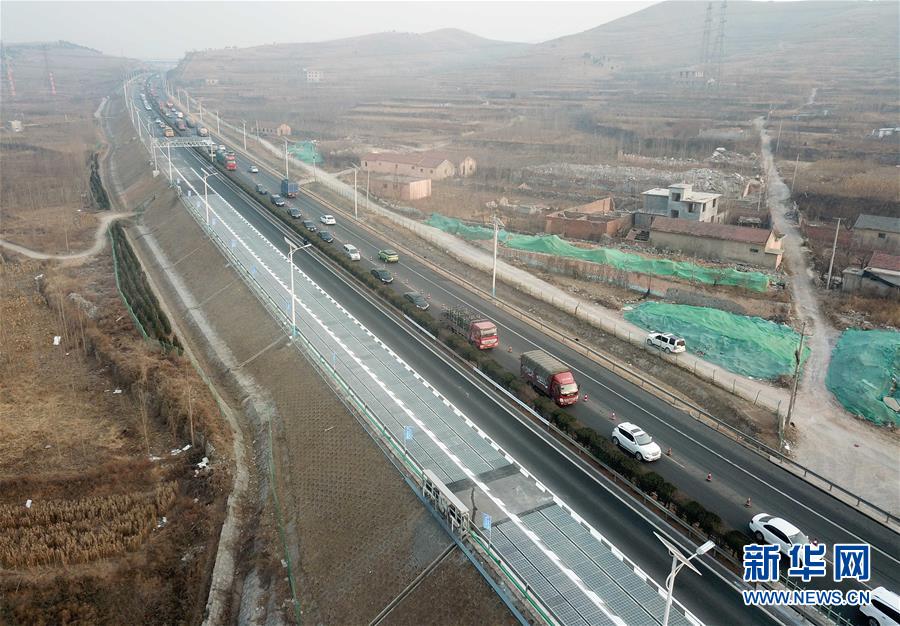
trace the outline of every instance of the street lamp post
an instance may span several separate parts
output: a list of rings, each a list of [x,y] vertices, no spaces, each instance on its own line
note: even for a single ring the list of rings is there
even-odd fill
[[[291,323],[291,337],[292,339],[296,337],[296,317],[294,289],[293,253],[301,247],[296,245],[291,240],[284,236],[285,243],[289,246],[288,267],[290,275]]]
[[[284,143],[284,149],[285,171],[285,179],[289,179],[289,174],[288,151],[288,143],[286,138],[283,139]]]
[[[246,139],[246,121],[242,119],[243,129],[243,148],[245,152],[247,150]]]
[[[500,221],[495,212],[493,216],[493,225],[494,229],[493,242],[493,256],[492,279],[492,298],[496,298],[496,275],[498,251],[498,242]]]
[[[203,177],[204,189],[204,201],[206,213],[206,223],[208,227],[210,223],[209,211],[208,194],[208,178],[212,176],[218,175],[218,172],[206,172]]]
[[[358,168],[354,165],[354,216],[358,221],[358,197],[357,182],[357,178]]]
[[[679,548],[659,534],[655,532],[653,533],[662,544],[668,549],[669,553],[672,557],[672,564],[670,573],[666,580],[667,595],[662,626],[668,626],[669,615],[673,598],[673,591],[675,578],[683,567],[687,566],[698,575],[702,576],[701,572],[689,562],[696,557],[701,556],[716,546],[712,540],[706,542],[697,548],[693,554],[689,556],[685,556]]]

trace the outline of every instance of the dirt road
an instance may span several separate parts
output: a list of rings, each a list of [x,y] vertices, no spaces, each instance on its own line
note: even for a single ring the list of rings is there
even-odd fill
[[[2,239],[0,239],[0,246],[31,258],[41,260],[47,260],[52,259],[65,261],[70,260],[86,259],[95,255],[103,249],[106,243],[106,230],[109,224],[116,220],[126,218],[135,214],[128,211],[128,213],[111,213],[105,214],[100,217],[100,223],[97,228],[95,233],[93,246],[83,251],[69,254],[49,254],[27,248]]]
[[[804,367],[792,420],[800,437],[792,443],[794,456],[801,463],[862,496],[894,512],[900,511],[900,496],[895,488],[898,469],[896,436],[850,415],[824,385],[831,354],[841,334],[830,324],[821,309],[810,258],[802,245],[802,237],[797,225],[785,217],[791,195],[775,166],[771,146],[771,138],[765,130],[763,117],[753,122],[760,133],[764,166],[768,181],[768,200],[775,228],[784,235],[784,256],[789,274],[789,286],[798,315],[806,322],[805,332],[811,353]]]

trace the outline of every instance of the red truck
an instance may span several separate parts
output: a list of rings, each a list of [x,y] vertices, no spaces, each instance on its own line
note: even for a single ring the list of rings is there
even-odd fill
[[[499,346],[499,339],[496,324],[490,320],[465,307],[452,307],[443,309],[442,314],[452,332],[463,336],[473,345],[481,350],[492,349]]]
[[[579,391],[578,386],[568,366],[545,352],[538,350],[526,352],[521,355],[520,368],[521,376],[527,381],[538,391],[550,397],[558,406],[567,406],[577,403]]]

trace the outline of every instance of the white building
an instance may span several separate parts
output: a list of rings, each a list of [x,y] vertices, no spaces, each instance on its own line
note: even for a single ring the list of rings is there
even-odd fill
[[[719,215],[719,201],[722,194],[693,191],[691,184],[680,183],[671,185],[667,188],[656,188],[643,192],[643,212],[651,215],[713,223],[722,223],[724,215]]]
[[[304,69],[307,83],[319,83],[323,81],[324,77],[324,73],[320,70],[313,70],[305,68]]]

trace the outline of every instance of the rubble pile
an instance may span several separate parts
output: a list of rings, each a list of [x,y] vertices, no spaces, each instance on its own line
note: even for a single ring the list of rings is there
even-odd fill
[[[660,169],[625,165],[552,163],[524,168],[522,172],[533,187],[536,183],[551,186],[566,184],[581,186],[588,186],[613,192],[632,193],[639,193],[655,187],[666,187],[671,184],[683,182],[693,184],[695,190],[720,193],[733,197],[739,193],[745,185],[747,178],[738,173],[729,173],[716,169],[700,167],[678,172]],[[721,159],[729,158],[727,154],[716,158]]]

